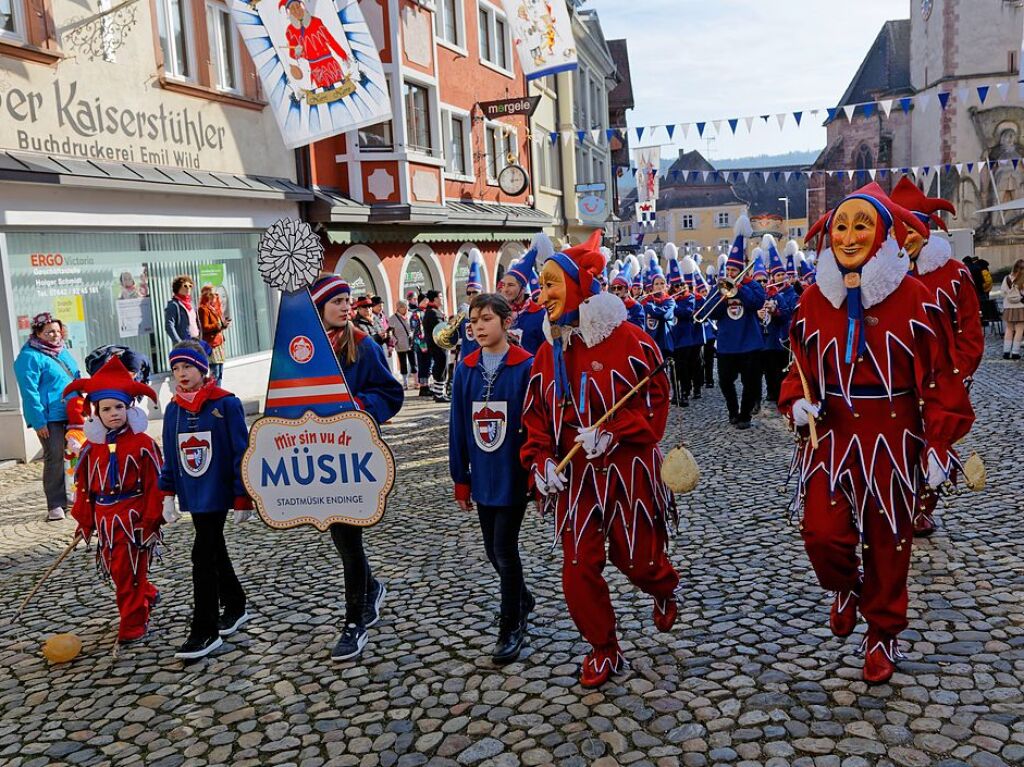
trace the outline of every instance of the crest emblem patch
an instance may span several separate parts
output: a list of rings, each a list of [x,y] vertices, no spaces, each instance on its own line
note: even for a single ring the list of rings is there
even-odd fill
[[[475,441],[478,447],[485,452],[493,452],[499,449],[504,442],[507,430],[508,407],[506,402],[484,402],[474,401],[472,408],[473,432]]]
[[[184,433],[178,435],[178,452],[180,465],[187,475],[194,477],[202,477],[210,466],[212,455],[212,434],[209,430],[204,432]]]
[[[727,314],[731,320],[740,320],[744,315],[744,307],[741,301],[735,300],[729,302],[727,309]]]

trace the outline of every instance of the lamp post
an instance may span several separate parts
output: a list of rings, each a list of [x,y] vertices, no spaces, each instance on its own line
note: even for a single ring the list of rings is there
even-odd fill
[[[789,237],[789,207],[790,203],[788,195],[784,197],[779,197],[778,200],[784,202],[785,206],[785,217],[784,230],[783,235]]]

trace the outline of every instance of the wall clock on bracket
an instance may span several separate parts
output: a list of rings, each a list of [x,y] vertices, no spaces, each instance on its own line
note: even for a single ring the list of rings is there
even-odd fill
[[[506,194],[510,196],[516,196],[525,192],[529,185],[529,176],[523,167],[518,164],[509,164],[499,173],[498,182],[500,189]]]

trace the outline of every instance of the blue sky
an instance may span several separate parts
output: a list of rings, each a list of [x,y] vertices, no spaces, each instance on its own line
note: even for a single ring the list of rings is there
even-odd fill
[[[630,126],[702,121],[835,106],[886,19],[907,18],[914,0],[632,0],[588,0],[583,7],[597,10],[607,39],[627,37],[636,107],[630,114]],[[711,147],[692,130],[687,141],[675,132],[676,149],[665,147],[662,155],[675,154],[678,148],[697,149],[714,159],[821,148],[826,138],[820,120],[804,119],[798,129],[790,118],[781,132],[774,116],[767,125],[757,119],[750,134],[743,122],[734,137],[725,123]],[[658,143],[668,141],[663,130],[657,134]]]

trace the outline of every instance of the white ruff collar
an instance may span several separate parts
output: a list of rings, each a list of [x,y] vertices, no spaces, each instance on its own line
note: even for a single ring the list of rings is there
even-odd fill
[[[880,303],[897,289],[907,274],[909,266],[909,259],[893,238],[889,238],[883,244],[877,253],[864,264],[861,273],[861,296],[862,306],[866,309]],[[818,260],[816,282],[823,295],[835,308],[839,308],[845,303],[847,290],[841,272],[830,247],[821,253]]]
[[[83,427],[83,431],[88,441],[98,444],[106,444],[106,436],[107,430],[96,415],[85,420]],[[136,434],[146,432],[148,425],[148,418],[145,410],[137,406],[127,408],[127,419],[128,425],[132,432]]]
[[[932,236],[925,243],[916,260],[916,272],[921,275],[933,272],[945,265],[953,256],[951,244],[948,240],[940,236]]]
[[[579,311],[580,317],[579,326],[575,331],[582,339],[587,347],[593,347],[608,338],[617,327],[627,320],[627,314],[624,302],[610,293],[603,292],[589,298],[580,305]],[[553,343],[549,319],[545,312],[543,327],[545,336],[549,343]]]

